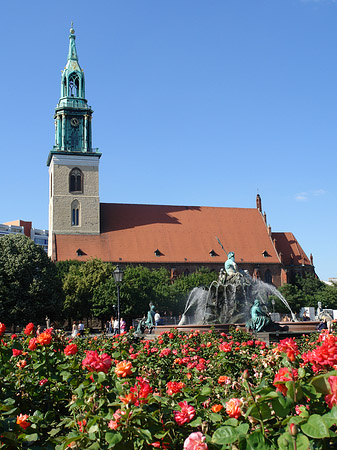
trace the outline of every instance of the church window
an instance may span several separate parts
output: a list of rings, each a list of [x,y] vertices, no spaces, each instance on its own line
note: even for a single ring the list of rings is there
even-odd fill
[[[75,97],[79,97],[79,78],[76,74],[72,74],[69,78],[68,91],[68,96]]]
[[[264,276],[265,280],[266,283],[271,284],[272,284],[272,274],[270,270],[268,268],[265,272]]]
[[[70,172],[69,185],[69,192],[83,192],[83,175],[80,169],[76,168],[75,168]]]
[[[79,202],[76,200],[75,199],[72,203],[71,208],[71,222],[72,226],[78,226],[80,225],[79,221],[80,217],[79,211],[80,207]]]

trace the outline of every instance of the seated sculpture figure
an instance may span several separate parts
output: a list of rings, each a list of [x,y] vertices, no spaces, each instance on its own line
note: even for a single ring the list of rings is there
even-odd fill
[[[246,327],[248,331],[260,332],[267,328],[271,323],[271,320],[268,314],[263,311],[260,306],[260,303],[258,299],[255,299],[254,303],[251,309],[251,319],[246,323]]]

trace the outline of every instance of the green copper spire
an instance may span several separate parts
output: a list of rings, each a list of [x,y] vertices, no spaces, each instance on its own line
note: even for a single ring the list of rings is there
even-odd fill
[[[78,59],[75,42],[76,37],[75,35],[75,31],[73,28],[73,22],[71,22],[71,25],[69,38],[70,40],[69,45],[68,60],[78,61]]]
[[[62,73],[61,84],[61,96],[55,111],[55,145],[49,155],[47,163],[49,165],[53,154],[59,154],[70,153],[84,155],[90,155],[94,154],[100,157],[98,150],[92,147],[92,134],[91,121],[93,112],[85,97],[85,82],[84,73],[79,64],[78,59],[75,42],[75,33],[72,22],[69,37],[69,49],[67,63]]]

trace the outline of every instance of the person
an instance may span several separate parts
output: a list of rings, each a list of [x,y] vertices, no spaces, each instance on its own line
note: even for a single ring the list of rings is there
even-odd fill
[[[282,322],[290,322],[291,320],[289,316],[287,315],[286,315],[282,318]]]
[[[84,328],[85,328],[83,323],[84,322],[80,321],[78,327],[79,334],[82,338],[84,335]]]
[[[327,314],[321,314],[320,321],[321,319],[321,321],[317,327],[317,330],[320,331],[324,330],[328,330],[329,334],[331,332],[332,324],[332,318],[329,314],[325,313]]]
[[[156,312],[154,316],[155,326],[158,326],[160,323],[160,317],[161,319],[159,312]]]
[[[115,318],[114,322],[113,323],[113,333],[114,335],[118,334],[118,318]]]
[[[36,332],[36,336],[39,336],[41,333],[41,325],[38,325],[37,328]]]
[[[325,316],[318,325],[317,327],[317,331],[322,331],[328,329],[328,326],[327,321]]]
[[[72,332],[71,336],[74,338],[77,337],[78,331],[77,323],[78,322],[74,321],[72,327]]]
[[[126,331],[126,322],[122,317],[120,320],[120,332],[123,333]]]
[[[310,319],[307,315],[306,309],[303,313],[302,317],[302,321],[310,321]]]

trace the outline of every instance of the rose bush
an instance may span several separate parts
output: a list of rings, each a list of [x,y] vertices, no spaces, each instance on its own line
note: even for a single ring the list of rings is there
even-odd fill
[[[181,333],[173,329],[153,340],[136,341],[130,333],[110,338],[104,337],[69,339],[66,335],[49,330],[35,337],[33,324],[29,324],[22,334],[6,336],[4,324],[0,324],[0,448],[7,449],[55,450],[80,449],[190,449],[291,450],[324,449],[337,448],[337,334],[315,334],[297,339],[287,339],[270,346],[241,331],[219,334],[213,331]]]

